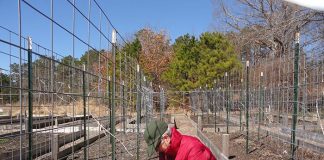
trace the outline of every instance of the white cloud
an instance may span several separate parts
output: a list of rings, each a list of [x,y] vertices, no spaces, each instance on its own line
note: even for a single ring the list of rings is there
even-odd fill
[[[288,2],[289,2],[302,6],[316,10],[323,11],[324,11],[324,0],[284,0]]]

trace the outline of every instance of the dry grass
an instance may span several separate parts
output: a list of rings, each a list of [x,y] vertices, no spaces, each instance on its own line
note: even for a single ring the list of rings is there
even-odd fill
[[[56,116],[62,116],[67,115],[71,116],[76,115],[83,115],[84,107],[83,108],[83,103],[82,101],[78,101],[73,103],[63,105],[61,104],[55,104],[52,106],[51,104],[47,104],[33,105],[33,114],[36,115],[49,115],[52,113]],[[87,102],[87,108],[86,106],[87,113],[97,117],[110,114],[109,113],[108,105],[100,103],[94,100],[91,100]],[[6,104],[3,108],[3,115],[9,115],[16,116],[20,114],[20,109],[19,104],[15,104],[11,106]],[[28,114],[28,110],[27,106],[23,106],[22,109],[22,113],[24,114]],[[117,109],[116,113],[120,113],[119,109]],[[119,108],[121,107],[116,107]]]

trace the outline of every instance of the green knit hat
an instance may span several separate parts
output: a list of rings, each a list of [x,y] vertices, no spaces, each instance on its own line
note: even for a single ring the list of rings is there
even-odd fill
[[[148,148],[148,156],[151,156],[155,151],[155,150],[159,144],[161,140],[162,135],[166,132],[168,127],[167,123],[166,123],[162,121],[156,120],[152,120],[147,126],[144,133],[144,137],[146,144],[147,142]]]

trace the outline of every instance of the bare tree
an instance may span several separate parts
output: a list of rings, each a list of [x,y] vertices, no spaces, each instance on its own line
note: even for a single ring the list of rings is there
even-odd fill
[[[142,50],[140,54],[140,60],[141,66],[143,66],[144,71],[151,76],[154,85],[155,84],[159,84],[160,82],[161,77],[162,73],[163,72],[167,69],[167,65],[169,64],[172,53],[173,53],[169,38],[168,37],[165,32],[161,31],[159,32],[155,32],[149,28],[145,28],[145,29],[140,30],[137,35],[142,47]],[[156,88],[156,86],[153,87]]]
[[[254,59],[256,60],[266,54],[271,54],[278,56],[290,53],[293,45],[294,36],[297,30],[300,30],[302,34],[301,46],[313,52],[323,52],[324,47],[322,44],[324,39],[323,35],[324,29],[324,12],[321,12],[305,8],[285,2],[281,0],[235,0],[230,2],[221,0],[213,0],[214,4],[214,14],[217,18],[222,17],[229,28],[234,32],[230,35],[231,39],[241,53],[248,53],[253,52]],[[233,2],[238,5],[230,6],[227,4],[233,4]]]

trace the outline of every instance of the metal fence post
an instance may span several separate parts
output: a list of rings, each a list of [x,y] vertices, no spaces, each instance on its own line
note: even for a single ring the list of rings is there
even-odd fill
[[[212,96],[213,104],[214,118],[214,129],[216,133],[217,129],[217,125],[216,121],[217,121],[216,107],[217,101],[216,102],[217,92],[216,94],[217,91],[216,80],[214,80],[214,88],[212,94],[213,98]]]
[[[210,101],[209,103],[210,98],[209,100],[210,92],[207,87],[209,86],[206,84],[206,95],[205,93],[206,99],[205,97],[206,102],[204,103],[206,103],[207,117],[207,124],[209,124],[209,112],[210,106],[209,108],[210,104]]]
[[[112,104],[111,87],[111,78],[112,77],[108,76],[108,98],[109,114],[109,131],[111,134],[112,120],[112,108],[111,104]],[[113,139],[112,135],[110,135],[109,140],[110,144],[112,141],[112,137]]]
[[[115,100],[116,82],[116,46],[116,32],[113,28],[112,35],[112,47],[113,65],[113,71],[112,88],[112,110],[111,108],[112,114],[112,121],[111,132],[115,137]],[[115,155],[116,149],[116,142],[114,136],[112,139],[112,160],[114,160],[116,159]]]
[[[33,80],[32,61],[32,41],[31,37],[26,38],[28,39],[28,150],[29,148],[28,155],[28,159],[31,160],[32,160],[32,155],[33,155],[32,151],[33,151],[32,145],[33,147],[33,134],[32,136],[33,129],[33,92]]]
[[[248,154],[249,149],[248,149],[249,133],[249,61],[246,61],[246,154]]]
[[[262,90],[262,84],[263,72],[261,72],[260,75],[259,90],[259,103],[258,107],[259,105],[258,109],[259,108],[258,123],[258,141],[260,141],[260,129],[261,115],[261,109],[262,105],[261,107],[262,99],[261,101],[262,97],[262,92],[261,94]]]
[[[83,144],[84,150],[84,159],[86,160],[87,158],[87,138],[86,125],[87,127],[86,122],[86,88],[85,73],[85,63],[83,66],[82,76],[82,80],[83,84],[82,82],[83,96],[83,122],[84,128],[83,127],[84,136],[84,140]]]
[[[164,96],[163,89],[162,87],[160,90],[160,120],[163,121],[163,115],[164,113],[163,114],[164,110],[164,99],[163,94]]]
[[[140,127],[141,111],[141,74],[140,69],[138,64],[137,66],[137,84],[138,82],[137,91],[137,101],[136,99],[137,103],[136,106],[137,118],[136,123],[137,121],[137,152],[136,150],[137,156],[137,160],[141,159],[140,158],[139,153],[140,155],[139,145],[140,147]]]
[[[291,149],[292,153],[291,158],[294,159],[295,159],[295,154],[296,148],[295,141],[296,127],[297,119],[298,99],[298,74],[299,56],[299,40],[300,36],[298,28],[297,27],[297,31],[295,39],[296,43],[295,46],[295,50],[294,67],[294,108],[292,117],[293,119],[291,137]]]
[[[148,111],[148,107],[149,103],[148,105],[149,102],[146,102],[149,100],[147,98],[149,97],[149,93],[145,92],[143,98],[144,96],[144,101],[143,99],[145,110],[145,125],[147,128],[148,120],[148,114],[149,116]],[[148,88],[146,78],[147,77],[143,76],[143,82],[144,80],[143,84],[144,82],[144,88]]]
[[[228,81],[227,83],[228,79],[228,74],[229,73],[225,72],[225,87],[226,91],[225,93],[225,97],[226,103],[225,101],[226,105],[226,132],[228,135],[229,131],[229,101],[228,103],[229,99],[228,86]]]
[[[215,128],[215,133],[217,130],[217,122],[216,124],[217,120],[217,116],[216,112],[217,114],[216,107],[217,102],[216,99],[216,91],[217,93],[216,85],[216,81],[215,83],[215,89],[213,91],[213,100],[214,104],[213,102],[214,108],[214,114]]]
[[[231,117],[230,119],[231,115],[231,110],[233,105],[232,96],[233,92],[231,83],[228,82],[229,86],[228,93],[228,122],[229,124],[228,125],[230,130],[230,121]]]
[[[125,91],[124,92],[125,88],[125,85],[123,80],[122,85],[122,112],[123,116],[122,114],[123,118],[123,130],[125,135],[126,133],[126,121],[127,117],[126,119],[126,114],[125,111],[126,113],[125,98],[125,93],[124,95]]]
[[[307,69],[306,66],[307,68],[306,64],[307,66],[306,59],[306,53],[304,53],[304,70],[303,85],[303,108],[302,106],[303,110],[303,128],[305,131],[305,118],[306,110],[307,104],[306,106],[307,98],[307,72],[306,74]]]
[[[262,71],[261,73],[261,102],[262,112],[262,116],[261,121],[264,122],[264,115],[265,109],[264,104],[265,96],[264,98],[265,94],[264,91],[265,93],[264,80],[264,76]]]
[[[241,82],[240,97],[241,102],[243,105],[243,79],[242,77]],[[240,105],[240,131],[242,131],[242,111],[243,107],[244,106]]]

